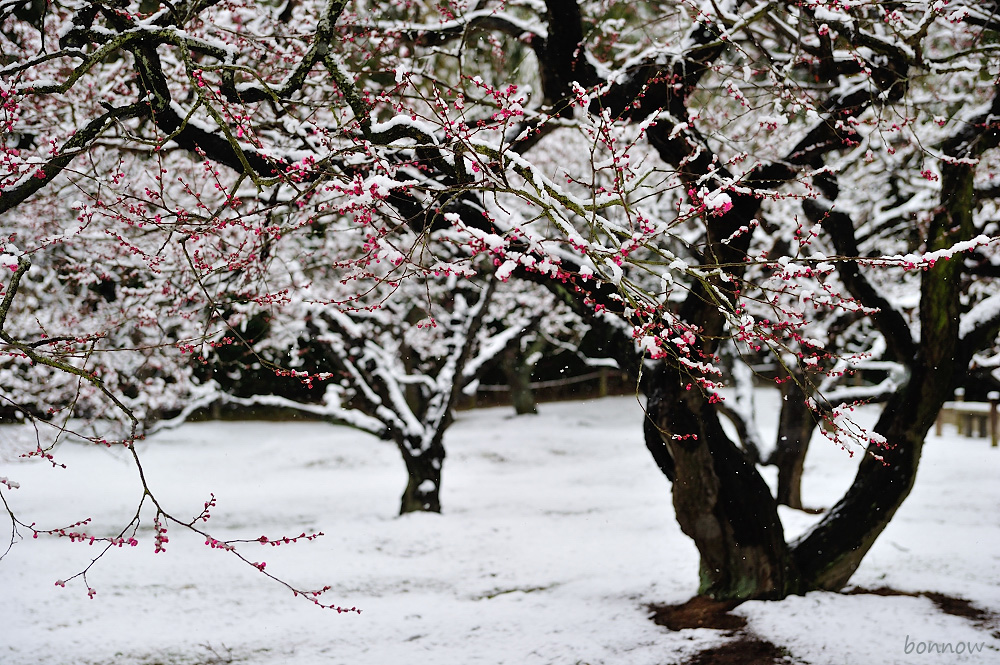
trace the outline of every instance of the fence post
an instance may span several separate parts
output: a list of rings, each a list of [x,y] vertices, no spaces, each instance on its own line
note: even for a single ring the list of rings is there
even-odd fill
[[[964,430],[964,424],[965,416],[960,412],[956,412],[956,428],[959,435],[967,435]],[[954,392],[955,402],[964,402],[965,388],[957,388]]]
[[[996,391],[991,391],[987,396],[990,405],[989,414],[989,426],[991,441],[991,447],[998,447],[998,439],[1000,439],[1000,433],[998,433],[998,401],[1000,401],[1000,392]]]

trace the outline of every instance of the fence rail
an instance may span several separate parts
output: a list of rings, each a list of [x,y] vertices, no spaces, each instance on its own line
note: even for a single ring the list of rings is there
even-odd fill
[[[536,402],[556,401],[568,399],[583,399],[604,397],[610,395],[621,395],[634,393],[636,387],[634,381],[625,373],[613,368],[602,368],[596,371],[581,375],[558,379],[530,382],[529,387]],[[502,406],[511,404],[510,394],[511,390],[510,385],[479,385],[474,392],[471,391],[459,408],[473,408],[485,406]]]
[[[1000,396],[997,392],[991,392],[988,396],[989,402],[964,402],[964,393],[956,391],[956,401],[946,402],[940,411],[935,424],[935,433],[940,437],[944,423],[954,425],[959,435],[971,437],[977,435],[982,438],[991,438],[991,448],[1000,446],[1000,428],[998,424],[998,403]]]
[[[583,375],[561,379],[548,380],[529,383],[529,388],[533,390],[545,388],[567,386],[608,377],[608,370],[603,370]],[[505,384],[497,385],[479,385],[476,391],[493,392],[507,392],[511,390],[510,386]]]

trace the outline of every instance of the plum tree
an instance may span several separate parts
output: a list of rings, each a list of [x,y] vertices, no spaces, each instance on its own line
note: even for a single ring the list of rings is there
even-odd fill
[[[603,351],[635,375],[647,397],[646,446],[671,483],[676,516],[701,553],[701,593],[725,599],[768,598],[843,586],[911,489],[927,429],[970,365],[996,367],[1000,296],[995,295],[1000,103],[996,3],[758,2],[609,3],[580,0],[373,3],[363,0],[273,4],[200,0],[179,3],[53,2],[40,16],[19,0],[0,1],[3,146],[0,196],[6,259],[21,283],[7,285],[3,324],[4,401],[29,417],[100,413],[99,403],[115,395],[130,426],[207,396],[209,381],[196,369],[221,349],[238,348],[248,363],[319,387],[326,413],[395,436],[403,454],[432,450],[457,390],[471,375],[460,367],[496,345],[472,329],[516,336],[481,320],[491,290],[513,278],[543,287],[605,338]],[[792,503],[795,471],[813,424],[829,420],[833,442],[865,453],[853,486],[810,532],[792,544],[784,536],[774,495],[759,475],[749,400],[724,397],[724,355],[775,358],[791,409],[784,432],[798,431],[780,498]],[[853,400],[880,395],[888,401],[873,432],[849,421]],[[879,385],[852,391],[836,383],[865,361],[891,369]],[[418,490],[437,482],[413,468],[403,507],[435,504]],[[744,446],[732,442],[719,419],[724,413],[738,422]],[[420,326],[438,310],[448,325]]]

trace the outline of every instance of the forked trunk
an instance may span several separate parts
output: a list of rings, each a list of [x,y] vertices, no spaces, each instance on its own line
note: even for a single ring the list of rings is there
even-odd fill
[[[650,393],[647,409],[651,423],[646,427],[646,442],[662,470],[673,480],[673,501],[678,521],[684,533],[693,539],[701,556],[699,593],[719,600],[774,599],[815,589],[838,590],[845,585],[913,487],[923,442],[948,391],[948,381],[928,381],[916,376],[910,384],[889,401],[875,429],[884,436],[889,445],[872,444],[860,464],[855,481],[842,499],[811,532],[790,547],[785,541],[775,499],[747,455],[727,437],[712,406],[699,391],[662,385]]]
[[[950,395],[948,372],[933,372],[938,380],[918,375],[888,403],[874,430],[886,438],[887,445],[872,444],[860,464],[854,483],[842,499],[814,529],[792,546],[786,545],[775,499],[747,455],[727,437],[712,405],[699,390],[681,385],[677,374],[664,368],[657,375],[647,403],[646,444],[663,471],[673,482],[673,501],[678,522],[685,533],[694,540],[701,556],[699,593],[719,600],[773,599],[817,589],[838,590],[845,585],[913,487],[924,439],[941,405]]]

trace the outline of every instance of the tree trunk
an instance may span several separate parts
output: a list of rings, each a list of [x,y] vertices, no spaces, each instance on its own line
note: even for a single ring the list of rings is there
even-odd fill
[[[874,542],[888,524],[914,484],[924,440],[940,408],[950,393],[950,381],[928,381],[926,376],[914,376],[909,385],[889,400],[875,428],[887,440],[887,447],[871,444],[861,462],[855,479],[848,491],[818,525],[794,546],[793,555],[807,589],[839,590],[847,583]]]
[[[727,438],[711,403],[695,388],[685,389],[675,371],[661,370],[648,397],[646,443],[663,472],[673,481],[673,501],[677,519],[684,533],[693,539],[701,556],[699,593],[719,600],[774,599],[815,589],[838,590],[844,586],[911,490],[914,483],[923,442],[941,405],[950,395],[952,370],[940,369],[915,373],[910,383],[889,401],[874,430],[884,436],[888,445],[871,444],[848,492],[812,531],[790,547],[785,542],[775,500],[746,454]]]
[[[778,467],[777,503],[802,510],[801,491],[801,482],[805,459],[811,437],[816,428],[816,420],[812,411],[806,403],[807,396],[800,382],[802,377],[792,374],[781,386],[782,404],[779,419],[776,447],[767,462]]]
[[[816,527],[794,547],[794,556],[809,588],[838,589],[848,581],[875,540],[891,519],[913,486],[924,440],[945,401],[950,398],[958,380],[964,375],[974,349],[962,344],[959,329],[961,310],[962,260],[942,260],[922,271],[920,301],[920,338],[912,358],[906,359],[912,373],[906,385],[890,399],[874,430],[886,438],[888,449],[873,443],[861,463],[854,482],[846,494]],[[928,250],[935,250],[972,237],[974,230],[972,222],[974,169],[968,162],[942,163],[942,202],[928,230]]]
[[[517,415],[537,414],[537,408],[530,382],[533,368],[527,363],[525,357],[520,348],[520,340],[515,340],[512,344],[508,345],[501,354],[501,366],[510,389],[510,396]]]
[[[648,403],[647,446],[662,469],[673,481],[673,501],[677,519],[683,531],[694,540],[701,556],[699,593],[717,599],[781,598],[798,590],[798,576],[783,534],[776,503],[767,486],[746,454],[727,437],[712,404],[697,388],[688,388],[677,370],[663,365],[652,380]]]
[[[408,482],[401,500],[400,515],[417,511],[441,513],[440,490],[442,469],[445,456],[445,451],[442,441],[442,436],[439,434],[434,437],[429,445],[425,445],[421,437],[410,437],[396,442],[402,454],[408,474]]]

